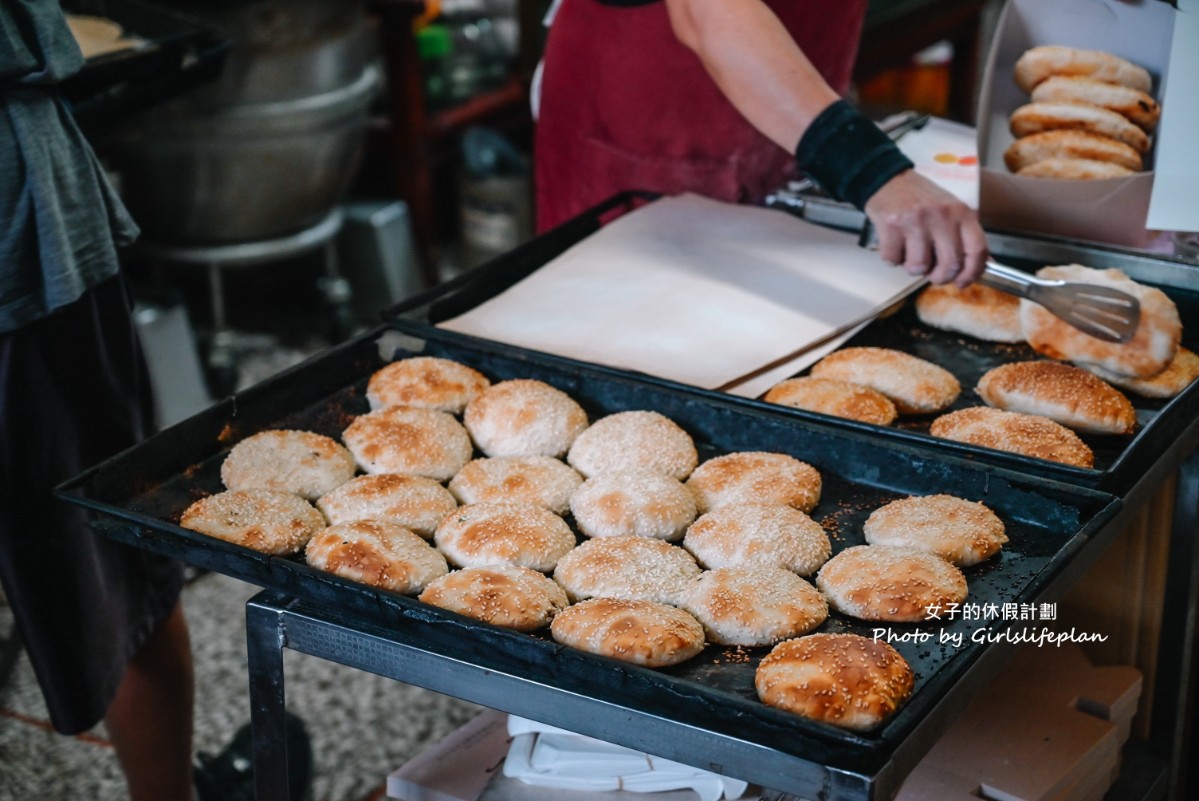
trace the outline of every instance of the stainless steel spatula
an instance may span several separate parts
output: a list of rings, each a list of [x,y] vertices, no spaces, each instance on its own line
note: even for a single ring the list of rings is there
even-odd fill
[[[985,270],[978,280],[980,284],[1035,302],[1074,327],[1093,337],[1110,342],[1125,343],[1134,337],[1140,318],[1140,305],[1137,299],[1126,293],[1110,287],[1085,283],[1042,279],[988,259]]]
[[[1124,292],[1110,287],[1079,282],[1040,279],[1032,275],[988,259],[983,274],[977,279],[978,283],[1034,302],[1079,330],[1101,340],[1117,343],[1126,343],[1134,337],[1140,319],[1140,304],[1136,298]],[[859,238],[859,246],[870,249],[877,249],[877,232],[868,218],[864,223]]]

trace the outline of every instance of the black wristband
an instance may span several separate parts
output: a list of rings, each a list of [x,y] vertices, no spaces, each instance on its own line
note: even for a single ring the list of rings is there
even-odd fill
[[[915,166],[874,123],[843,100],[838,100],[826,108],[814,119],[799,142],[796,153],[797,164],[836,199],[848,201],[861,210],[873,194],[894,176]]]

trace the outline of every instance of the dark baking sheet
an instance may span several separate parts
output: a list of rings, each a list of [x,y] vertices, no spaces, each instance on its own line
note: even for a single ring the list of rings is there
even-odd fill
[[[1138,426],[1134,434],[1124,437],[1081,435],[1095,453],[1095,468],[1080,468],[939,439],[927,434],[933,416],[905,416],[887,428],[691,387],[670,380],[636,374],[656,386],[685,389],[706,398],[728,398],[740,404],[800,420],[862,432],[1069,482],[1098,488],[1123,495],[1151,468],[1161,455],[1199,416],[1199,381],[1168,402],[1125,393],[1137,410]],[[648,193],[629,193],[614,198],[513,251],[389,311],[386,319],[396,328],[417,335],[494,297],[623,213],[652,200]],[[951,410],[984,404],[972,390],[984,372],[1003,363],[1041,358],[1028,346],[991,343],[934,329],[919,322],[910,302],[895,316],[873,322],[847,343],[845,347],[870,345],[906,351],[946,368],[958,378],[964,390]],[[1049,263],[1080,263],[1096,267],[1121,267],[1136,259],[1136,280],[1161,288],[1175,301],[1184,324],[1183,345],[1199,350],[1199,291],[1157,284],[1152,274],[1144,274],[1144,262],[1153,262],[1152,254],[1131,254],[1120,249],[1054,240],[1051,248],[1007,234],[992,244],[997,256],[1013,250],[1004,260],[1014,266],[1032,270]],[[476,338],[446,331],[451,339],[465,342]],[[1178,268],[1177,262],[1162,257],[1163,267]],[[611,373],[630,373],[612,368]]]
[[[629,705],[678,723],[774,748],[793,758],[869,775],[879,770],[941,700],[993,646],[969,642],[973,631],[1026,625],[1000,619],[885,625],[898,636],[918,631],[961,633],[964,646],[895,642],[918,677],[914,695],[898,714],[878,730],[860,734],[804,720],[759,703],[753,688],[755,665],[768,649],[708,647],[700,656],[674,668],[654,671],[563,648],[541,634],[527,635],[491,627],[402,596],[315,571],[297,559],[271,557],[179,528],[175,523],[188,503],[222,489],[218,467],[233,443],[265,428],[301,428],[337,437],[354,416],[367,410],[364,382],[383,363],[373,334],[344,345],[223,402],[92,469],[60,488],[61,497],[95,511],[96,524],[111,537],[379,624],[414,631],[442,656],[500,670],[567,691],[582,699]],[[947,492],[986,503],[1006,521],[1010,542],[998,558],[966,570],[973,604],[1032,603],[1119,511],[1122,502],[1105,493],[964,461],[855,432],[814,425],[723,401],[582,368],[563,360],[517,353],[489,344],[460,344],[434,336],[424,342],[388,332],[385,352],[400,358],[415,353],[444,356],[474,366],[495,381],[516,377],[539,378],[571,394],[594,418],[621,410],[646,409],[666,414],[693,435],[704,459],[733,450],[766,450],[790,453],[818,467],[824,478],[823,498],[812,514],[829,532],[835,551],[862,542],[861,524],[872,509],[906,494]],[[820,631],[852,631],[870,636],[875,626],[833,615]],[[741,776],[771,786],[767,776]],[[737,777],[737,764],[723,770]]]

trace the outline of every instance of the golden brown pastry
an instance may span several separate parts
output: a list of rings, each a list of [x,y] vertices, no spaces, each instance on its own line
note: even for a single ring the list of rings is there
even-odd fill
[[[1064,102],[1096,105],[1117,112],[1148,132],[1152,132],[1160,121],[1161,109],[1156,100],[1145,91],[1088,77],[1072,76],[1053,76],[1039,84],[1031,91],[1031,99],[1035,102]]]
[[[781,567],[803,576],[811,575],[830,557],[831,544],[821,525],[799,510],[778,504],[732,503],[723,505],[703,515],[689,527],[682,544],[704,568],[737,567]]]
[[[467,404],[490,386],[490,381],[480,372],[455,361],[437,357],[412,357],[391,363],[377,371],[369,379],[366,395],[372,410],[398,405],[425,408],[457,414],[461,413]]]
[[[1141,154],[1131,146],[1113,138],[1081,130],[1058,129],[1039,132],[1016,139],[1005,152],[1004,161],[1010,171],[1017,172],[1047,160],[1081,160],[1103,162],[1134,172],[1142,170],[1143,162]]]
[[[628,598],[674,604],[683,591],[702,573],[691,554],[679,547],[658,539],[628,536],[591,539],[581,544],[561,558],[553,576],[573,601],[594,597]]]
[[[701,622],[708,642],[725,645],[763,646],[806,633],[817,627],[828,617],[828,606],[822,595],[809,583],[790,571],[779,568],[734,568],[708,570],[688,588],[678,605]]]
[[[872,387],[892,400],[900,414],[925,414],[939,411],[951,405],[960,393],[960,385],[956,378],[946,370],[930,362],[897,350],[874,347],[849,347],[834,352],[812,367],[811,373],[814,377],[837,379]]]
[[[545,508],[531,503],[518,501],[499,501],[466,505],[447,515],[436,529],[432,540],[454,566],[471,567],[508,564],[519,565],[543,572],[552,571],[560,559],[576,545],[575,535],[562,518]]]
[[[883,394],[872,388],[839,380],[807,376],[788,379],[772,387],[764,397],[764,401],[878,425],[888,425],[896,419],[897,412],[893,403]]]
[[[789,711],[810,719],[858,731],[872,730],[890,717],[911,694],[914,684],[914,673],[904,658],[889,644],[853,634],[822,634],[818,633],[779,643],[760,663],[755,673],[755,685],[759,698],[768,705]]]
[[[1178,348],[1182,330],[1181,321],[1173,301],[1163,291],[1133,281],[1117,269],[1099,270],[1077,265],[1043,267],[1036,276],[1049,280],[1074,281],[1112,287],[1130,294],[1140,302],[1140,323],[1134,336],[1128,343],[1113,343],[1090,337],[1031,301],[1021,301],[1021,322],[1026,339],[1037,352],[1054,359],[1072,362],[1086,368],[1093,366],[1114,374],[1137,378],[1148,377],[1159,373],[1169,365]]]
[[[928,286],[919,293],[915,302],[917,316],[924,323],[938,329],[964,334],[987,341],[1009,343],[1023,342],[1023,336],[1019,316],[1019,299],[1013,295],[974,283],[962,289],[950,284]]]
[[[1026,177],[1068,180],[1099,180],[1129,177],[1135,173],[1120,165],[1108,162],[1076,158],[1048,158],[1019,169],[1016,174]]]
[[[567,394],[543,382],[531,379],[512,379],[495,384],[469,403],[464,411],[463,422],[476,446],[487,456],[542,456],[559,457],[565,454],[578,435],[587,427],[588,418],[581,406]]]
[[[930,431],[931,435],[964,443],[1085,468],[1093,467],[1094,455],[1090,448],[1071,430],[1047,418],[980,406],[959,410],[942,416],[931,422]]]
[[[318,533],[306,544],[305,557],[308,564],[316,568],[355,581],[405,594],[419,594],[430,582],[448,573],[448,567],[444,556],[418,535],[400,526],[382,521],[360,520],[329,527]]]
[[[253,435],[237,443],[222,462],[221,476],[226,488],[234,490],[260,488],[294,493],[308,500],[314,500],[352,478],[356,471],[353,455],[334,440],[312,432],[293,430],[268,430]]]
[[[555,615],[568,606],[569,602],[562,588],[545,575],[529,568],[513,565],[497,565],[456,570],[431,582],[419,596],[419,600],[493,625],[521,631],[533,631],[548,625]]]
[[[316,505],[332,525],[362,520],[378,520],[402,526],[427,539],[431,538],[438,523],[458,505],[452,494],[436,480],[423,477],[397,474],[380,474],[359,476],[320,497]]]
[[[570,496],[583,482],[582,476],[560,460],[545,456],[527,456],[523,457],[496,457],[475,459],[466,465],[448,484],[449,491],[462,503],[509,500],[533,502],[559,515],[568,511]]]
[[[885,545],[859,545],[845,549],[828,561],[817,574],[815,582],[834,610],[862,620],[899,622],[917,622],[948,615],[967,597],[968,587],[965,577],[957,567],[935,554]]]
[[[672,541],[680,539],[697,514],[694,496],[681,482],[666,474],[643,469],[624,470],[619,469],[597,473],[583,483],[570,497],[570,510],[579,529],[587,537],[640,536]]]
[[[1014,75],[1017,85],[1026,92],[1030,92],[1042,82],[1053,76],[1082,76],[1130,87],[1148,93],[1152,87],[1152,80],[1147,70],[1140,66],[1107,52],[1056,45],[1045,45],[1029,49],[1018,60],[1015,66]]]
[[[698,654],[704,648],[704,633],[701,624],[687,612],[669,605],[646,601],[608,598],[595,598],[577,604],[557,615],[551,626],[551,633],[555,641],[573,648],[649,667],[663,667],[680,663]]]
[[[1111,385],[1087,371],[1063,363],[1039,360],[1004,364],[990,370],[980,378],[975,392],[990,406],[1004,410],[1046,417],[1075,430],[1095,434],[1129,434],[1135,429],[1136,412],[1130,401]]]
[[[695,496],[698,513],[704,513],[725,504],[746,502],[775,503],[791,506],[806,513],[812,511],[819,501],[822,488],[822,480],[816,468],[787,454],[750,451],[728,453],[708,460],[693,472],[686,485]]]
[[[1004,524],[996,514],[983,504],[945,494],[909,497],[891,502],[875,510],[862,526],[867,544],[903,547],[932,553],[960,567],[967,567],[983,561],[997,553],[1007,541]]]
[[[1114,374],[1095,366],[1087,368],[1104,380],[1144,397],[1155,398],[1171,398],[1180,393],[1199,377],[1199,356],[1186,348],[1180,347],[1166,369],[1147,378],[1131,378]]]
[[[298,495],[279,491],[256,489],[230,490],[209,496],[192,503],[181,515],[180,526],[206,535],[272,555],[290,555],[301,551],[314,534],[325,527],[325,520],[318,510]]]
[[[1142,154],[1148,151],[1150,144],[1149,136],[1139,127],[1117,112],[1096,106],[1089,106],[1072,103],[1029,103],[1014,110],[1009,119],[1011,133],[1017,138],[1045,131],[1062,129],[1081,130],[1113,138],[1129,145]]]
[[[443,481],[455,475],[470,459],[472,452],[470,439],[462,425],[451,414],[427,409],[393,406],[359,416],[343,431],[342,438],[357,463],[367,474],[398,473],[422,476]]]
[[[698,459],[694,441],[688,433],[664,415],[650,411],[627,411],[609,415],[597,420],[574,441],[567,456],[567,462],[586,478],[605,471],[639,469],[659,472],[681,481],[685,479],[696,466]]]

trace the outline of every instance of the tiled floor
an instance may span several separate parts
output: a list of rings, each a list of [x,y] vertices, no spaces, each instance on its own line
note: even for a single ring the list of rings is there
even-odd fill
[[[469,704],[301,654],[285,652],[289,708],[306,722],[313,741],[316,764],[314,801],[364,801],[382,798],[387,773],[470,718],[478,709]],[[0,690],[0,801],[124,801],[127,797],[115,756],[102,725],[78,737],[64,737],[52,732],[29,664],[22,656],[8,682]],[[197,699],[195,733],[197,750],[217,751],[249,717],[245,664],[244,604],[258,589],[222,575],[204,574],[185,588],[183,601],[192,636],[195,661]],[[0,605],[0,631],[10,631],[11,615]]]

